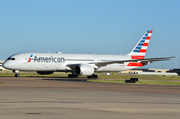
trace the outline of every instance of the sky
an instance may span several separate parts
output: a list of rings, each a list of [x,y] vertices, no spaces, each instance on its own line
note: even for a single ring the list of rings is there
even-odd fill
[[[11,55],[16,53],[23,52],[56,52],[58,51],[63,53],[102,54],[128,54],[147,30],[153,30],[152,36],[147,51],[145,58],[154,58],[159,57],[178,56],[172,60],[160,62],[155,62],[144,67],[145,68],[167,69],[180,68],[180,42],[179,38],[180,30],[180,0],[153,0],[149,1],[141,0],[0,0],[0,60],[4,60]]]

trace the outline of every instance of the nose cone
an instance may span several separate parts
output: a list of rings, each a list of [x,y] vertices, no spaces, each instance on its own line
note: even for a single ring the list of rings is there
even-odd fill
[[[9,69],[9,65],[6,60],[2,65],[3,68]]]
[[[13,66],[12,62],[9,61],[5,61],[2,66],[4,67],[2,68],[9,69],[13,69],[14,65]]]

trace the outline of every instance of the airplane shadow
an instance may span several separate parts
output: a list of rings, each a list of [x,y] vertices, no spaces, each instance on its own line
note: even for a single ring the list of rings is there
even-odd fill
[[[43,80],[58,81],[64,81],[77,82],[87,82],[88,79],[84,79],[84,78],[81,79],[77,78],[79,79],[75,78],[70,78],[72,79],[68,78],[61,78],[63,79],[55,78],[51,78],[49,79],[40,79]]]
[[[25,76],[27,77],[31,77],[44,78],[69,78],[67,77],[53,77],[41,76]]]

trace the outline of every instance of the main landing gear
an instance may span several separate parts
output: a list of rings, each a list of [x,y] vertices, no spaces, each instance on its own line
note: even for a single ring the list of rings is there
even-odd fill
[[[78,75],[73,74],[69,74],[68,77],[69,78],[78,78]]]
[[[13,70],[14,74],[15,72],[15,77],[20,77],[19,72],[19,70]]]
[[[98,77],[98,75],[94,75],[94,74],[90,76],[87,76],[88,79],[97,79]],[[68,74],[68,78],[78,78],[78,75],[72,74]]]
[[[93,79],[97,79],[98,77],[98,75],[94,75],[94,74],[90,76],[87,76],[88,79],[91,79],[89,78]]]

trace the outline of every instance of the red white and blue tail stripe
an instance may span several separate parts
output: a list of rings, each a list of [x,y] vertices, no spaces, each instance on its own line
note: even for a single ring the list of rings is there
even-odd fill
[[[154,31],[152,30],[148,30],[139,41],[133,49],[128,55],[132,56],[131,57],[131,59],[144,59],[147,49],[147,47],[148,47],[152,32]]]

